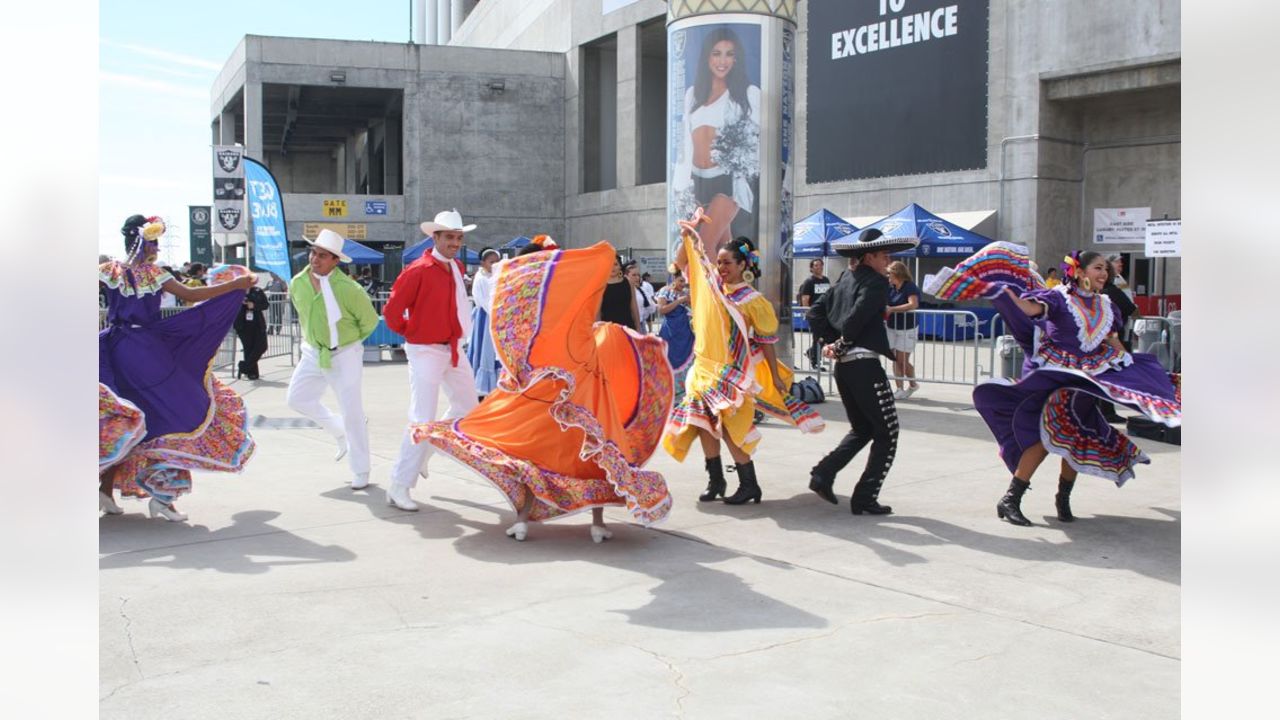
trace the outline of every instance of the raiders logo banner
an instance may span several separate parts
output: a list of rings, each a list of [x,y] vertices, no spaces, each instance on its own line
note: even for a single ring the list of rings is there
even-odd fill
[[[224,233],[247,233],[245,204],[245,179],[243,159],[243,147],[219,145],[213,147],[213,169],[215,232]]]
[[[222,207],[217,210],[219,225],[224,231],[233,232],[242,227],[243,212],[240,208],[230,207]]]

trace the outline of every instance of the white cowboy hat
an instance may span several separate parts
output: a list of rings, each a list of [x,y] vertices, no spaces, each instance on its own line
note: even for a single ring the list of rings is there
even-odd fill
[[[334,231],[324,228],[320,232],[314,241],[310,240],[305,241],[311,246],[316,247],[329,252],[337,256],[342,263],[351,263],[351,258],[342,252],[345,242],[343,238]]]
[[[442,211],[435,216],[434,221],[421,223],[420,228],[424,234],[430,235],[438,231],[460,231],[464,233],[474,230],[477,226],[473,224],[463,225],[462,218],[458,210],[454,209],[449,211]]]

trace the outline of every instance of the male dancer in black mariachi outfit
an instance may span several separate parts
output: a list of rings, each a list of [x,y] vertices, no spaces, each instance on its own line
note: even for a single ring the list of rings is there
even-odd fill
[[[832,504],[839,504],[832,490],[836,475],[870,442],[871,448],[866,467],[853,492],[850,503],[852,514],[890,514],[891,507],[878,504],[878,494],[892,464],[897,445],[898,423],[892,390],[878,356],[893,358],[886,332],[884,318],[889,288],[886,276],[892,253],[915,247],[919,240],[888,239],[877,229],[866,229],[856,237],[832,245],[841,256],[859,258],[857,269],[845,274],[806,314],[814,334],[824,343],[823,356],[836,360],[835,378],[840,396],[852,427],[840,443],[811,470],[810,489]]]

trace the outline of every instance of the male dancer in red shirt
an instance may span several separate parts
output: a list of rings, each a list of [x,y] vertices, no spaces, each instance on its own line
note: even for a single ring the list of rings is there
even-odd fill
[[[470,308],[462,274],[463,265],[456,257],[461,248],[464,234],[477,228],[474,224],[464,225],[457,209],[436,214],[434,221],[421,223],[422,232],[434,238],[435,247],[406,268],[396,280],[384,309],[384,320],[390,329],[405,337],[410,374],[410,401],[408,415],[410,425],[436,420],[439,391],[443,387],[450,404],[444,419],[461,417],[477,405],[477,393],[472,366],[458,345],[470,334]],[[434,449],[429,443],[413,443],[410,427],[406,427],[387,493],[388,504],[405,511],[415,511],[419,508],[408,494],[420,475],[427,477],[427,463]]]

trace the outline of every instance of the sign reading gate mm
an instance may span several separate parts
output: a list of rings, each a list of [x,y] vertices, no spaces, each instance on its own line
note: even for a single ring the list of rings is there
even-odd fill
[[[348,217],[348,201],[344,199],[323,199],[322,204],[323,210],[322,214],[324,218]]]

